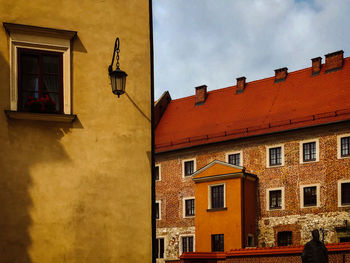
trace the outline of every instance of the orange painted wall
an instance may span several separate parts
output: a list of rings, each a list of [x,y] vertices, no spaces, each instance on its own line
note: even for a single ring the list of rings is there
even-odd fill
[[[207,252],[211,251],[211,234],[224,234],[224,248],[226,252],[232,249],[242,248],[241,217],[241,178],[234,178],[232,179],[220,180],[216,181],[195,183],[195,192],[196,204],[195,211],[196,215],[195,219],[196,243],[196,252]],[[224,182],[226,185],[226,204],[227,210],[222,211],[208,212],[208,186],[211,185],[219,184]]]

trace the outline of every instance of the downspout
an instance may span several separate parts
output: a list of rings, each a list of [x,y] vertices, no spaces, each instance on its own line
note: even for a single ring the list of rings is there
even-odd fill
[[[241,229],[242,237],[242,248],[245,248],[246,246],[245,238],[246,234],[245,227],[245,185],[246,175],[244,169],[243,170],[243,177],[241,187],[242,196],[241,201],[241,217],[242,223],[241,221],[242,231]]]

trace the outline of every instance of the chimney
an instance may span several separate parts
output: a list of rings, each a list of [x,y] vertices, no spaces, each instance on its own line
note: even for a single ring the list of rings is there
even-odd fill
[[[286,67],[282,68],[280,68],[275,70],[275,83],[276,83],[280,82],[285,81],[286,78],[288,73],[288,68]]]
[[[322,59],[321,57],[318,57],[310,59],[312,60],[312,75],[318,75],[320,73],[322,64]]]
[[[200,105],[204,104],[207,96],[207,87],[206,85],[202,85],[202,86],[195,87],[196,91],[196,100],[195,105]]]
[[[341,69],[343,66],[343,55],[344,51],[343,50],[339,50],[341,51],[338,51],[331,53],[325,55],[326,60],[325,65],[325,73],[327,73],[335,71]]]
[[[242,93],[244,91],[246,84],[246,77],[243,76],[236,79],[237,80],[236,89],[236,94]]]

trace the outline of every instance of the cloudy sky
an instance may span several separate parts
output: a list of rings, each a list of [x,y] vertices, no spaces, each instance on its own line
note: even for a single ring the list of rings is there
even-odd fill
[[[173,99],[194,95],[194,87],[205,84],[209,90],[217,89],[235,85],[237,77],[246,76],[248,82],[274,75],[274,69],[288,67],[288,72],[311,66],[311,58],[320,56],[324,59],[325,54],[339,50],[344,50],[344,57],[350,56],[350,0],[153,0],[154,30],[155,84],[155,99],[159,98],[164,91],[168,90]]]

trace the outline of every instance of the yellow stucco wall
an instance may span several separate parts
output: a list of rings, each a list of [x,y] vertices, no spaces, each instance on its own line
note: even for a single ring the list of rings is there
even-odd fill
[[[32,0],[0,1],[0,23],[5,22],[77,31],[79,36],[73,41],[72,60],[72,108],[78,119],[72,124],[7,119],[3,111],[10,108],[10,90],[9,39],[2,25],[0,30],[0,262],[85,262],[151,262],[151,83],[149,13],[148,0],[56,0],[46,1]],[[127,72],[127,93],[118,99],[111,91],[107,70],[111,60],[116,35],[121,39],[120,63],[123,70]]]

